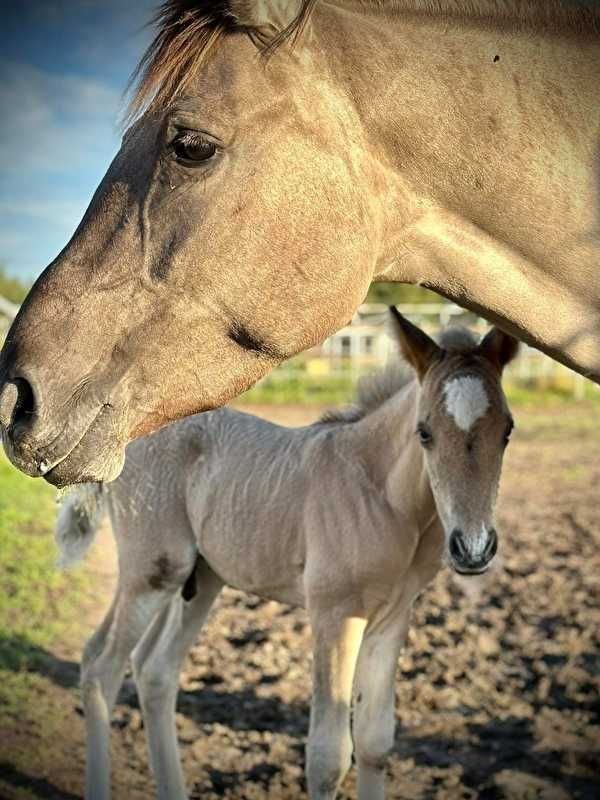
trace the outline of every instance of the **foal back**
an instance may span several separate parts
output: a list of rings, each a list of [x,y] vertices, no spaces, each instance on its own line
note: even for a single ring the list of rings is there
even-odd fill
[[[323,556],[328,545],[326,517],[332,513],[332,499],[338,495],[340,470],[336,460],[335,445],[329,432],[319,425],[296,429],[285,428],[244,413],[225,409],[209,414],[201,436],[202,450],[188,471],[186,486],[186,508],[199,553],[226,584],[272,599],[297,605],[305,605],[305,581],[307,563],[317,538]],[[339,525],[333,545],[339,561]]]

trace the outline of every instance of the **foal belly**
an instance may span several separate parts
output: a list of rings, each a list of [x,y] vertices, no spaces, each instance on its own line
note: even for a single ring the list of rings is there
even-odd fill
[[[213,571],[228,585],[270,599],[295,605],[305,605],[303,581],[304,569],[304,554],[298,544],[298,537],[282,528],[269,534],[262,524],[247,517],[240,525],[232,525],[230,520],[223,519],[221,525],[204,525],[197,535],[198,549]]]

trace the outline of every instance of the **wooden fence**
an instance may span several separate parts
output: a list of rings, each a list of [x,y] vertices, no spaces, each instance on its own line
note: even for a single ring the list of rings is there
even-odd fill
[[[365,304],[360,307],[351,323],[320,345],[283,364],[264,379],[263,383],[283,382],[304,376],[319,378],[324,382],[349,373],[353,380],[365,373],[384,365],[394,350],[394,345],[387,332],[387,306],[374,304]],[[507,370],[507,378],[511,383],[525,387],[560,390],[571,394],[575,399],[581,399],[592,384],[583,377],[546,356],[534,348],[522,345],[519,357]],[[399,304],[398,309],[407,317],[432,335],[448,325],[461,324],[482,336],[489,328],[489,323],[460,307],[451,303]]]
[[[365,373],[385,364],[394,347],[386,331],[387,306],[366,303],[360,307],[350,324],[318,346],[286,362],[263,379],[263,384],[273,384],[308,378],[324,383],[337,380],[346,375],[353,381]],[[584,397],[589,381],[554,361],[533,348],[522,346],[520,356],[509,368],[507,374],[510,381],[518,385],[539,388],[554,388],[571,393],[577,399]],[[425,303],[421,304],[405,304],[397,307],[403,314],[432,334],[448,325],[462,324],[482,335],[490,327],[486,321],[452,303]],[[18,306],[0,296],[0,341],[2,341],[10,323],[18,311]]]

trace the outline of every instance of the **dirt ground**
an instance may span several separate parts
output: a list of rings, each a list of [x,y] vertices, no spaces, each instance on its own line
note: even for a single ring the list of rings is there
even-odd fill
[[[444,570],[416,604],[408,645],[400,660],[397,683],[397,734],[388,772],[388,798],[454,800],[465,798],[527,800],[600,799],[600,526],[599,522],[600,428],[579,412],[556,410],[536,414],[516,411],[517,429],[507,454],[498,514],[501,544],[496,566],[485,578],[459,579]],[[182,676],[177,727],[192,798],[305,799],[303,771],[310,691],[310,633],[304,612],[229,590],[224,593],[199,643],[193,648]],[[77,663],[81,640],[58,646],[45,665],[39,690],[29,701],[33,712],[24,720],[13,717],[0,735],[0,798],[70,800],[81,797],[83,769],[83,726],[77,691]],[[153,796],[142,723],[134,687],[128,680],[120,696],[113,723],[114,791],[115,800],[139,800]],[[87,622],[97,622],[108,603],[114,572],[111,538],[105,534],[92,553],[86,574],[93,602],[81,608]],[[257,409],[292,425],[307,421],[307,411]],[[355,774],[352,770],[342,788],[341,799],[354,798]]]

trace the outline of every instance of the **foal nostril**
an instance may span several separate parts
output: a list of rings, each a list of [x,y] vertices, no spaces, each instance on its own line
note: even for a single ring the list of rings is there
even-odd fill
[[[14,428],[18,425],[28,426],[32,420],[33,415],[35,411],[35,399],[33,390],[30,383],[25,378],[17,378],[6,383],[2,389],[0,396],[0,424],[6,428],[10,427]]]
[[[496,531],[492,528],[488,533],[484,548],[480,550],[481,542],[478,536],[473,542],[468,537],[466,541],[461,530],[457,528],[452,531],[449,540],[449,550],[454,569],[461,574],[478,574],[483,572],[496,553],[498,544]]]
[[[497,535],[496,530],[492,528],[488,534],[488,540],[484,551],[482,555],[482,559],[487,563],[494,557],[497,551],[498,545],[498,539]]]
[[[449,546],[450,554],[454,560],[460,562],[465,560],[467,556],[467,550],[462,536],[462,532],[458,529],[454,529],[450,535]]]

